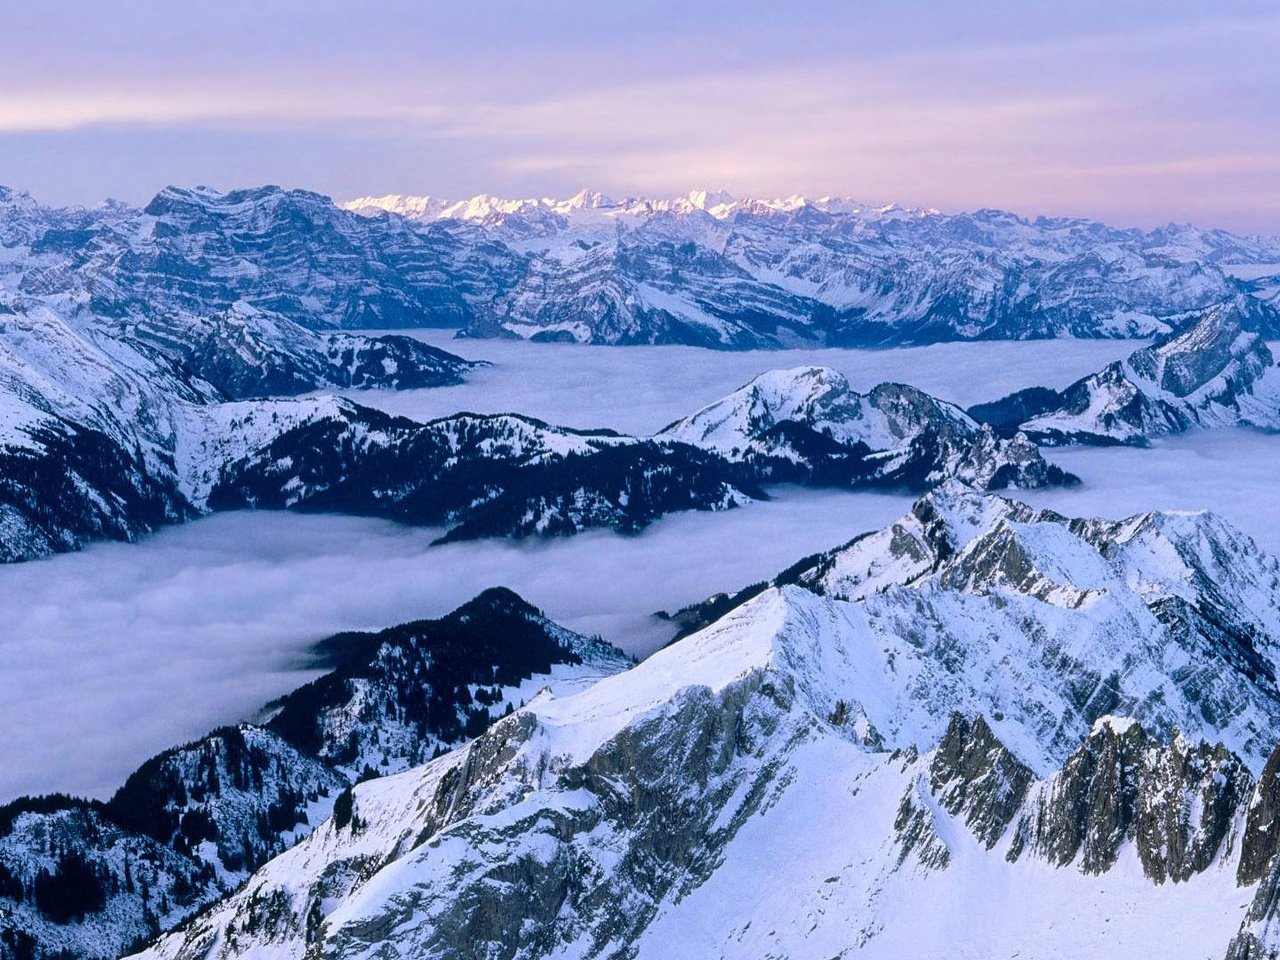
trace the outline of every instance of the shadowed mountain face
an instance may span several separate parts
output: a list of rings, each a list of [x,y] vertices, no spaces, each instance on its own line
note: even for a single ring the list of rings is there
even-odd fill
[[[332,672],[271,706],[266,726],[225,729],[145,763],[107,805],[44,797],[0,810],[0,874],[11,905],[0,938],[36,957],[152,935],[213,904],[146,950],[147,957],[294,955],[361,956],[374,949],[416,956],[559,956],[577,942],[586,956],[686,954],[821,956],[852,937],[870,957],[903,956],[935,942],[1010,955],[1073,945],[1098,958],[1155,943],[1163,956],[1194,957],[1258,948],[1270,938],[1280,707],[1280,567],[1242,534],[1208,514],[1151,513],[1119,521],[1069,518],[952,484],[923,498],[899,522],[796,564],[775,581],[716,606],[689,635],[637,665],[600,641],[565,632],[508,590],[490,590],[443,619],[330,638],[315,653]],[[1183,941],[1161,934],[1168,909],[1197,916],[1196,935]],[[963,898],[967,924],[921,908],[941,896]],[[1106,945],[1079,939],[1106,919]],[[760,886],[762,856],[776,882]]]
[[[290,331],[313,335],[243,305],[210,322],[207,330],[222,329],[239,366],[203,365],[211,380],[194,376],[175,339],[163,351],[141,338],[104,340],[44,307],[17,306],[7,319],[14,349],[1,353],[0,403],[6,405],[0,454],[10,466],[0,490],[0,557],[25,560],[104,538],[129,539],[209,510],[256,508],[343,512],[449,528],[443,539],[569,535],[593,527],[635,533],[663,515],[682,510],[725,510],[767,497],[761,485],[786,481],[835,487],[928,489],[947,479],[962,479],[978,488],[1031,487],[1074,482],[1074,478],[1045,463],[1035,446],[1022,437],[1001,438],[957,409],[906,385],[884,384],[861,397],[835,372],[816,367],[774,371],[650,439],[560,428],[522,416],[461,414],[421,424],[328,396],[229,400],[221,390],[307,387],[279,357],[298,359]],[[329,343],[349,385],[375,369],[384,386],[442,385],[460,377],[472,364],[401,337],[357,338],[335,333]]]
[[[564,429],[515,415],[480,416],[464,414],[421,425],[347,405],[288,429],[223,470],[207,498],[212,509],[257,507],[366,513],[409,522],[452,526],[444,541],[494,536],[565,535],[596,526],[634,533],[666,513],[687,509],[723,510],[765,497],[760,484],[787,482],[851,488],[926,490],[952,479],[982,490],[1075,483],[1075,477],[1045,463],[1037,448],[1023,437],[1001,439],[957,409],[910,387],[884,383],[864,397],[853,392],[841,374],[821,368],[797,368],[766,373],[738,391],[646,439]]]

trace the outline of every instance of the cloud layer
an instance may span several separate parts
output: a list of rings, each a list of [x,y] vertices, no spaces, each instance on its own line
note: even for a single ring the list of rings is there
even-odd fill
[[[769,577],[799,558],[886,523],[907,509],[908,497],[782,489],[775,500],[727,513],[671,515],[637,538],[596,532],[549,543],[480,542],[428,547],[438,532],[355,518],[259,513],[226,514],[170,530],[137,544],[108,544],[45,561],[0,567],[0,802],[22,793],[61,790],[105,796],[146,756],[227,722],[252,717],[262,704],[311,678],[299,665],[309,644],[340,629],[377,629],[410,619],[441,615],[492,584],[510,586],[566,624],[644,655],[669,636],[669,629],[649,615]],[[1128,343],[953,344],[905,350],[718,353],[682,348],[615,348],[482,342],[450,345],[497,362],[468,386],[407,393],[362,394],[360,400],[416,415],[516,410],[581,427],[605,425],[635,433],[648,433],[778,363],[826,363],[845,371],[861,389],[883,379],[907,380],[964,405],[1037,383],[1059,385],[1133,349]],[[1113,515],[1158,507],[1214,507],[1280,553],[1280,523],[1264,511],[1280,461],[1280,442],[1263,434],[1227,432],[1169,441],[1153,451],[1060,451],[1052,455],[1087,480],[1083,491],[1038,493],[1034,498],[1069,513]]]

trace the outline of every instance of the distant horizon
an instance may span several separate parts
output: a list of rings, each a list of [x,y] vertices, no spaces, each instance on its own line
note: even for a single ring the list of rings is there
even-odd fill
[[[948,208],[928,203],[908,203],[893,199],[867,198],[856,194],[831,191],[775,194],[741,193],[721,188],[698,186],[672,192],[610,191],[585,186],[562,194],[543,192],[511,194],[482,190],[473,193],[451,194],[435,192],[389,191],[378,193],[337,194],[303,184],[268,182],[220,186],[207,183],[166,183],[151,191],[129,197],[111,193],[89,201],[58,202],[22,185],[0,181],[0,187],[28,197],[46,208],[91,209],[117,202],[140,210],[166,189],[196,190],[205,189],[224,195],[241,191],[275,188],[285,191],[300,191],[326,197],[338,206],[361,200],[375,201],[395,197],[406,199],[425,199],[458,204],[485,197],[506,202],[566,202],[583,193],[597,193],[614,202],[630,200],[669,201],[688,197],[697,192],[729,194],[734,201],[776,202],[795,198],[809,201],[844,200],[875,209],[899,209],[948,216],[970,215],[984,211],[1007,213],[1031,223],[1041,219],[1063,219],[1095,222],[1114,229],[1150,232],[1167,227],[1188,227],[1203,231],[1221,230],[1242,237],[1280,237],[1280,222],[1271,230],[1240,230],[1219,223],[1173,219],[1144,222],[1125,222],[1081,212],[1034,212],[990,204]]]
[[[371,8],[337,0],[165,4],[158,0],[102,0],[96,3],[20,6],[6,14],[6,56],[0,63],[0,182],[19,183],[48,204],[90,204],[111,195],[136,204],[167,183],[302,185],[336,198],[430,189],[442,196],[572,195],[583,183],[610,194],[674,195],[690,185],[718,183],[738,195],[837,194],[949,211],[989,208],[1141,226],[1188,223],[1253,235],[1280,235],[1280,9],[1270,0],[1131,2],[1030,0],[1009,7],[930,0],[898,5],[805,0],[786,6],[755,0],[589,2],[486,0],[464,5],[382,0]]]

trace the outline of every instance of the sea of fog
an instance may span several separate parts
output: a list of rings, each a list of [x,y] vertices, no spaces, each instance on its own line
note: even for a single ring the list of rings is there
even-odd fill
[[[490,585],[506,585],[571,629],[602,635],[633,653],[644,655],[670,638],[673,629],[650,615],[772,576],[796,559],[888,522],[909,506],[909,498],[782,489],[773,500],[719,514],[687,513],[663,518],[641,537],[625,537],[601,531],[540,543],[497,541],[428,546],[442,532],[369,519],[261,512],[218,515],[164,531],[138,544],[98,544],[78,554],[0,568],[0,609],[4,610],[0,660],[0,801],[25,793],[56,790],[105,796],[142,760],[166,747],[197,737],[220,724],[253,717],[262,705],[314,677],[299,665],[313,642],[342,629],[373,629],[448,612]]]
[[[1045,451],[1046,458],[1081,477],[1083,484],[1077,488],[1027,491],[1017,494],[1026,501],[1071,515],[1120,518],[1155,509],[1213,511],[1253,537],[1263,551],[1280,556],[1280,435],[1245,429],[1224,429],[1193,432],[1154,442],[1150,448],[1067,448]]]
[[[429,547],[439,531],[355,518],[263,513],[226,514],[165,531],[136,544],[100,544],[77,554],[0,568],[0,610],[0,801],[25,793],[59,790],[105,797],[146,756],[227,722],[253,717],[264,703],[311,678],[304,652],[316,640],[343,629],[371,629],[444,613],[491,585],[508,585],[569,627],[604,637],[641,656],[668,639],[671,628],[649,615],[770,576],[800,557],[892,520],[910,505],[906,496],[781,489],[773,500],[720,514],[694,513],[666,517],[639,537],[600,532],[541,543],[482,542]],[[569,425],[647,433],[772,366],[819,362],[843,369],[860,388],[885,378],[910,381],[964,405],[1036,383],[1060,385],[1131,350],[1134,344],[1072,342],[960,345],[894,351],[725,354],[675,348],[586,348],[487,342],[449,344],[467,355],[494,360],[469,386],[401,394],[361,394],[362,401],[421,417],[472,410],[519,410]],[[1280,436],[1235,430],[1195,434],[1160,442],[1151,449],[1074,449],[1049,452],[1050,457],[1086,480],[1078,490],[1029,492],[1025,499],[1069,513],[1119,516],[1152,508],[1215,509],[1256,537],[1263,548],[1280,554],[1280,511],[1274,508],[1275,477],[1280,476]]]
[[[455,387],[390,392],[350,391],[347,396],[387,412],[424,420],[464,411],[479,413],[520,412],[555,424],[582,429],[602,426],[633,435],[647,435],[735,390],[756,375],[770,369],[810,365],[828,366],[845,373],[854,388],[863,391],[883,381],[905,382],[965,407],[1034,385],[1060,388],[1135,350],[1140,342],[1080,340],[947,344],[886,350],[818,349],[726,352],[679,346],[617,347],[493,340],[457,340],[448,330],[405,331],[462,357],[494,363],[471,373],[466,383]]]

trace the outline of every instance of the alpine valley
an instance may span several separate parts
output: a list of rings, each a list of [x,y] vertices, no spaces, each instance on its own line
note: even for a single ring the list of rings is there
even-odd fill
[[[319,195],[267,188],[226,194],[167,189],[141,212],[112,203],[95,210],[50,210],[11,190],[0,193],[0,331],[0,560],[24,560],[78,547],[93,539],[129,539],[210,510],[261,507],[343,511],[449,528],[448,538],[572,533],[591,526],[633,531],[676,509],[724,509],[767,497],[761,483],[923,488],[952,475],[989,487],[1033,486],[1075,479],[1044,464],[1034,446],[1016,433],[1003,439],[957,410],[907,386],[882,384],[862,399],[830,371],[780,370],[724,402],[740,410],[753,450],[741,456],[684,428],[641,439],[567,430],[521,416],[456,416],[421,425],[316,392],[342,388],[412,389],[457,384],[477,365],[406,336],[339,333],[341,327],[464,324],[527,260],[478,227],[422,226],[389,214],[371,218],[343,210]]]
[[[103,794],[0,795],[0,960],[543,960],[1163,957],[1280,960],[1280,563],[1273,542],[1209,510],[1048,510],[1094,489],[1095,476],[1064,464],[1142,455],[1158,474],[1162,443],[1238,433],[1261,450],[1280,432],[1280,239],[1190,228],[1120,229],[1085,220],[876,207],[841,198],[748,199],[698,192],[671,199],[367,198],[340,203],[304,190],[167,188],[143,207],[54,208],[0,189],[0,574],[70,570],[56,605],[86,602],[80,563],[99,550],[140,557],[168,536],[267,510],[303,525],[336,513],[423,538],[412,574],[428,579],[466,550],[477,573],[464,602],[337,627],[309,600],[261,616],[301,623],[284,696],[218,718],[211,732],[153,755]],[[534,581],[509,590],[485,550],[519,550],[544,578],[589,594],[549,537],[593,560],[606,548],[666,541],[685,599],[645,619],[662,638],[644,651],[551,609]],[[503,368],[514,350],[577,381],[583,408],[621,386],[581,358],[663,356],[673,364],[749,363],[750,372],[702,393],[654,383],[679,399],[646,429],[550,422],[524,403],[480,413],[452,401],[465,388],[536,399],[538,366]],[[762,549],[748,537],[717,542],[719,554],[656,532],[686,519],[723,526],[799,495],[892,503],[866,530],[827,520],[822,542],[712,594],[689,586],[691,567]],[[127,572],[98,607],[148,606],[178,637],[200,614],[162,590],[142,598]],[[1003,340],[1043,346],[1042,359],[992,386],[971,363]],[[268,552],[246,572],[176,561],[177,575],[282,580],[285,560]],[[367,585],[342,563],[306,567],[311,598]],[[3,627],[6,697],[40,680]],[[959,392],[911,380],[913,358],[942,356]],[[1055,349],[1111,340],[1115,351],[1055,373]],[[402,415],[395,401],[426,396],[443,415]],[[653,397],[630,380],[620,402],[643,408]],[[858,354],[876,377],[845,373],[838,358]]]

